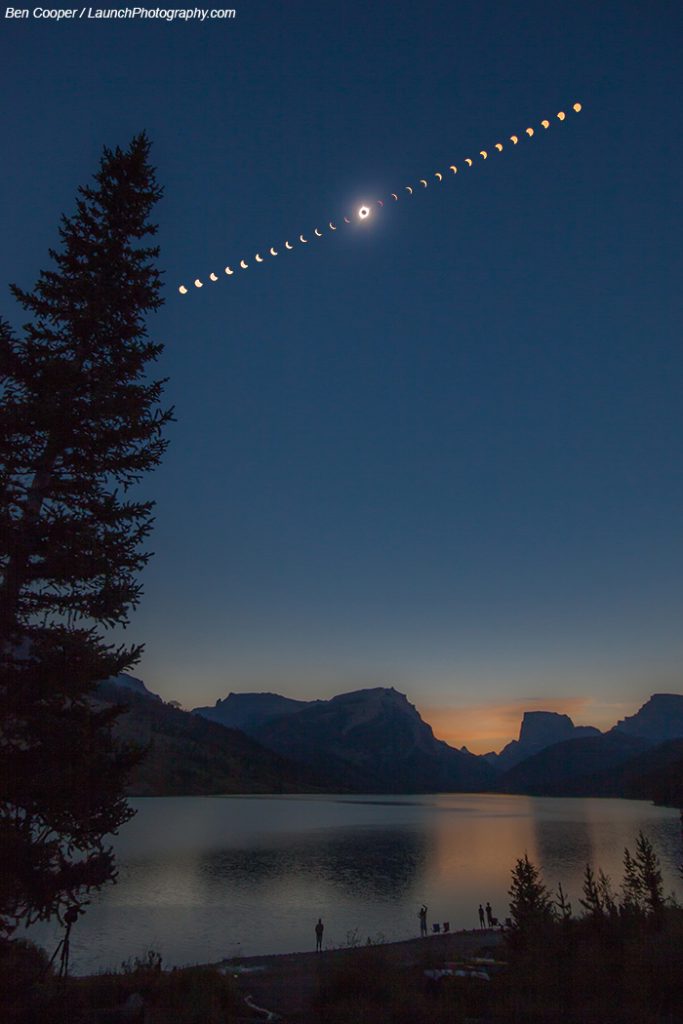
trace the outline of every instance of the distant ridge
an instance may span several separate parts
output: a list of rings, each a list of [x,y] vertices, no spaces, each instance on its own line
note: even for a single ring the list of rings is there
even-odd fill
[[[611,731],[638,737],[653,743],[659,743],[683,737],[683,695],[660,693],[652,695],[646,703],[633,715],[619,721]]]
[[[127,711],[116,721],[115,732],[120,740],[147,747],[147,757],[133,770],[127,790],[129,796],[194,795],[229,793],[286,793],[331,791],[330,779],[320,777],[308,767],[294,762],[263,747],[245,734],[168,705],[161,700],[108,680],[97,688],[99,698],[109,703],[126,705]]]
[[[275,718],[297,712],[307,706],[308,702],[289,698],[273,693],[231,693],[224,700],[219,699],[213,707],[200,707],[193,709],[193,713],[231,728],[239,729],[253,737],[263,725]]]
[[[526,793],[534,795],[580,796],[603,795],[596,791],[596,780],[604,772],[623,765],[647,749],[645,740],[612,732],[566,740],[548,747],[515,765],[502,776],[501,788],[510,793]]]
[[[104,684],[100,684],[100,688],[105,685],[121,687],[125,690],[130,690],[141,696],[157,701],[161,702],[162,698],[148,689],[143,681],[126,673],[121,673],[114,677],[110,677]]]
[[[680,806],[683,799],[683,696],[675,694],[654,694],[635,714],[624,719],[606,733],[587,737],[577,737],[552,745],[512,766],[502,776],[500,786],[507,791],[543,795],[572,796],[620,796],[638,799],[650,798]]]
[[[484,755],[491,764],[501,771],[508,771],[546,748],[570,739],[601,735],[600,730],[590,726],[575,726],[569,715],[546,711],[526,711],[523,716],[518,740],[513,740],[503,748],[499,754],[492,753]]]
[[[473,791],[492,787],[496,774],[483,759],[435,739],[433,732],[406,697],[392,688],[377,687],[338,695],[327,701],[287,702],[284,714],[271,716],[274,694],[243,695],[251,734],[263,745],[285,756],[306,763],[317,773],[332,777],[340,787],[376,792]],[[235,695],[231,694],[213,713],[229,706]],[[263,715],[259,724],[255,724],[255,713]],[[238,709],[238,702],[233,700],[232,709]],[[198,714],[205,714],[205,709],[196,709]]]
[[[117,728],[121,738],[149,745],[149,756],[131,780],[130,795],[291,792],[454,792],[497,791],[555,796],[615,796],[654,800],[678,807],[683,801],[683,694],[653,694],[635,714],[626,717],[605,734],[590,726],[575,726],[569,716],[547,711],[528,711],[522,716],[519,737],[496,754],[477,756],[439,740],[407,697],[392,687],[374,687],[340,694],[328,700],[299,701],[273,693],[232,693],[212,706],[184,712],[166,703],[137,678],[125,674],[98,684],[99,699],[128,706]]]

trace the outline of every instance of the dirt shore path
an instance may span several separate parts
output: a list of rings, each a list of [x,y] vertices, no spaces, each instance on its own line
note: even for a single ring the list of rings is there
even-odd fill
[[[320,953],[312,952],[236,958],[228,959],[212,965],[235,978],[243,998],[250,997],[251,1005],[278,1015],[271,1018],[292,1024],[313,1020],[312,1002],[316,993],[320,975],[329,967],[346,962],[360,955],[366,947],[326,950]],[[381,952],[382,958],[395,965],[409,967],[420,966],[429,967],[494,951],[503,940],[500,930],[473,930],[431,935],[423,938],[383,944],[373,947]],[[266,1021],[267,1014],[245,1006],[245,1021],[252,1013],[252,1019]]]

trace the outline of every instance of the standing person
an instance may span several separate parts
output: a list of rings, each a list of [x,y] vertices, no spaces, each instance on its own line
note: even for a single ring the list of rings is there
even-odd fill
[[[490,902],[487,902],[486,907],[486,914],[488,927],[490,928],[494,927],[493,918],[492,908]]]
[[[324,930],[324,926],[320,917],[315,927],[316,941],[316,951],[322,951],[322,942]]]
[[[420,936],[427,936],[427,906],[423,904],[420,910],[418,915],[420,920]]]
[[[485,915],[483,906],[479,903],[478,911],[480,926],[481,930],[485,928]]]

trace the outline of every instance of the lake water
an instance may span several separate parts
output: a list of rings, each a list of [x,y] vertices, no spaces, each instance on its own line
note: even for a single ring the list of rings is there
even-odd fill
[[[102,891],[72,930],[71,963],[75,974],[121,966],[121,961],[153,949],[161,952],[165,966],[216,961],[227,956],[310,950],[314,945],[314,924],[320,915],[325,923],[324,946],[340,946],[354,940],[411,938],[419,932],[419,904],[428,904],[428,922],[449,920],[451,929],[476,927],[478,903],[490,900],[496,917],[507,916],[510,872],[516,859],[527,852],[553,890],[560,880],[577,911],[584,865],[600,866],[619,884],[624,845],[633,849],[639,828],[651,839],[662,863],[666,891],[683,894],[677,867],[683,858],[678,812],[639,801],[537,798],[520,796],[441,794],[420,796],[322,796],[149,798],[130,801],[139,812],[114,841],[120,871],[118,884]],[[62,933],[51,924],[35,926],[29,934],[52,953]]]

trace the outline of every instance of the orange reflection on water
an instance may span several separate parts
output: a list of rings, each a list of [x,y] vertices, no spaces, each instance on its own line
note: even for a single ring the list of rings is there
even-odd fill
[[[494,794],[464,795],[449,794],[434,798],[437,810],[442,803],[444,812],[439,816],[439,827],[434,830],[430,854],[429,870],[434,879],[461,888],[467,888],[468,878],[472,879],[471,864],[477,864],[476,876],[478,892],[472,892],[475,905],[486,898],[486,892],[500,886],[501,864],[505,877],[525,850],[532,860],[539,859],[533,827],[534,799],[518,795]]]

